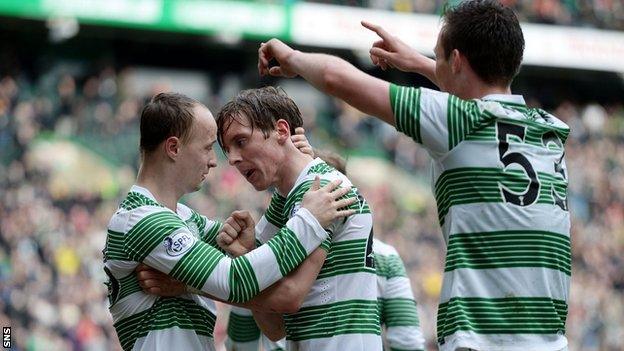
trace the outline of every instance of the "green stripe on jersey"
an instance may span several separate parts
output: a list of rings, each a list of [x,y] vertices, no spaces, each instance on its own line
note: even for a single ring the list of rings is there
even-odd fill
[[[270,203],[266,212],[265,211],[265,216],[268,222],[279,228],[283,227],[286,223],[288,219],[284,212],[284,207],[287,199],[283,197],[276,192],[272,196]]]
[[[450,301],[440,304],[438,312],[437,326],[438,334],[438,342],[443,342],[444,337],[448,336],[460,330],[471,331],[481,334],[556,334],[565,332],[565,324],[567,312],[567,302],[544,297],[520,297],[498,298],[454,297]]]
[[[474,131],[481,128],[490,122],[494,118],[484,118],[480,111],[476,100],[462,100],[453,95],[449,95],[447,106],[447,118],[449,151],[466,138],[470,134]]]
[[[376,300],[358,300],[354,299],[325,305],[304,307],[300,309],[297,313],[284,315],[286,330],[287,340],[294,341],[333,337],[337,335],[352,334],[368,334],[381,335],[379,320],[379,312]]]
[[[151,331],[162,330],[177,327],[181,329],[194,330],[196,334],[208,337],[212,337],[212,333],[216,320],[216,316],[209,311],[192,302],[194,301],[178,298],[171,298],[161,297],[152,307],[144,311],[123,319],[114,324],[118,336],[123,350],[131,350],[137,339],[145,336]]]
[[[192,248],[181,257],[169,274],[172,277],[178,280],[186,282],[186,284],[195,288],[201,290],[204,284],[220,260],[224,257],[222,253],[210,245],[195,243]]]
[[[378,298],[380,307],[381,323],[387,327],[410,326],[419,326],[419,322],[416,303],[414,299],[402,298]]]
[[[420,131],[420,103],[421,89],[419,88],[402,87],[392,84],[390,86],[390,99],[392,108],[395,118],[396,129],[410,137],[417,143],[422,143]]]
[[[563,149],[562,145],[554,142],[550,142],[548,137],[553,133],[558,136],[560,140],[565,140],[566,134],[558,130],[536,123],[531,123],[527,121],[520,121],[512,119],[498,118],[497,121],[518,125],[526,127],[525,132],[525,136],[523,143],[551,150],[555,150],[559,151]],[[485,141],[498,143],[499,141],[496,132],[496,124],[492,124],[474,131],[464,139],[467,141]]]
[[[211,227],[206,229],[204,232],[204,234],[201,239],[206,243],[217,249],[223,253],[225,253],[225,251],[219,247],[216,241],[217,236],[221,229],[223,225],[223,223],[216,221],[214,221]]]
[[[252,315],[240,315],[234,312],[230,311],[227,329],[227,334],[230,339],[235,342],[248,342],[258,340],[260,336],[260,330],[257,325]]]
[[[462,268],[483,269],[510,267],[542,267],[557,270],[571,276],[571,249],[569,236],[543,231],[497,231],[495,232],[472,233],[452,234],[449,239],[445,270],[447,272]]]
[[[197,227],[198,231],[198,233],[204,233],[204,232],[207,222],[206,218],[200,215],[196,212],[192,210],[191,217],[185,222],[190,222],[194,223]]]
[[[284,215],[290,215],[296,203],[300,203],[302,200],[304,195],[310,188],[314,180],[306,180],[298,185],[287,198],[284,208]],[[341,210],[347,209],[351,209],[355,210],[356,214],[362,214],[371,213],[371,211],[368,202],[362,197],[357,188],[353,187],[348,193],[339,199],[345,199],[355,197],[359,199],[357,201],[346,208],[342,208]],[[327,185],[331,181],[326,179],[320,179],[320,187]]]
[[[504,198],[501,191],[501,186],[506,187],[509,191],[519,194],[526,192],[530,181],[522,170],[506,170],[495,168],[456,168],[443,172],[437,180],[435,186],[435,195],[438,208],[439,223],[444,224],[444,218],[452,206],[456,205],[476,203],[504,203]],[[555,205],[555,198],[554,194],[560,198],[565,198],[567,193],[567,180],[542,172],[537,172],[540,190],[535,203]]]
[[[129,256],[133,261],[142,262],[145,257],[171,233],[181,228],[187,227],[177,215],[169,211],[163,211],[151,214],[144,217],[126,234],[124,245]]]
[[[366,257],[367,239],[356,239],[354,240],[332,242],[331,248],[317,279],[321,279],[344,274],[363,272],[375,274],[375,268],[369,267],[366,266]]]
[[[305,249],[298,239],[295,233],[288,227],[284,226],[279,232],[278,235],[275,236],[269,241],[267,243],[273,252],[279,265],[280,272],[284,277],[300,263],[304,260],[307,255]]]
[[[143,291],[139,284],[138,280],[136,276],[136,272],[132,271],[130,274],[123,278],[119,279],[119,294],[117,300],[118,301],[136,292]]]
[[[117,232],[109,230],[108,229],[105,248],[103,252],[104,262],[108,260],[117,260],[130,261],[130,259],[126,253],[124,249],[124,233]]]
[[[396,255],[382,255],[374,252],[375,261],[376,275],[384,277],[388,279],[396,277],[407,277],[406,270],[402,261],[400,257]]]
[[[259,293],[259,285],[254,271],[248,259],[244,255],[232,260],[232,262],[229,274],[230,295],[228,300],[234,302],[243,302],[247,301]]]

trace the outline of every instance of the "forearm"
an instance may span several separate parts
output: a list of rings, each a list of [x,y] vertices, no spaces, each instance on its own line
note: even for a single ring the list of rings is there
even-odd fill
[[[262,333],[267,336],[270,340],[274,341],[278,341],[286,336],[285,324],[283,318],[281,314],[256,311],[252,311],[255,320]]]
[[[287,276],[262,292],[245,304],[249,308],[258,311],[278,313],[293,313],[298,311],[314,283],[325,261],[327,254],[324,249],[318,248],[295,270]]]
[[[335,56],[323,54],[305,53],[298,51],[293,51],[286,63],[291,70],[302,77],[320,91],[343,100],[356,108],[369,115],[378,117],[391,124],[395,124],[389,100],[389,83],[364,73],[348,62]]]
[[[435,73],[435,69],[436,65],[434,60],[424,56],[421,60],[414,60],[414,65],[410,67],[410,72],[419,74],[424,76],[437,86],[439,87]]]

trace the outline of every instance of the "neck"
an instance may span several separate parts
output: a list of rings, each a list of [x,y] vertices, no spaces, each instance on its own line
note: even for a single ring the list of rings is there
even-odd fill
[[[482,86],[477,89],[473,89],[471,96],[467,99],[479,99],[492,94],[497,94],[512,95],[510,87],[486,86]]]
[[[155,198],[157,202],[176,212],[178,200],[184,195],[184,191],[176,188],[176,176],[174,172],[168,171],[168,167],[165,167],[157,162],[150,162],[145,160],[145,157],[140,168],[136,183],[137,185],[148,189]]]
[[[493,94],[497,94],[512,95],[510,85],[499,85],[486,83],[472,71],[468,71],[463,75],[457,78],[458,83],[458,90],[456,95],[462,99],[466,100],[483,98],[485,96]]]
[[[282,163],[285,167],[281,167],[278,173],[278,180],[275,185],[279,193],[283,196],[287,196],[290,191],[293,187],[299,175],[303,170],[313,159],[311,156],[302,153],[296,149],[293,151],[286,153],[286,159]]]

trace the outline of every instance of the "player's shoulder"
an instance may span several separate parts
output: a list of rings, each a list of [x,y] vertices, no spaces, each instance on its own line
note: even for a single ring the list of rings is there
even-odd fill
[[[386,243],[385,243],[378,239],[374,238],[373,241],[373,252],[376,254],[384,256],[390,256],[392,255],[397,256],[399,255],[396,249],[392,246]]]
[[[180,217],[184,219],[185,218],[189,218],[195,214],[196,214],[196,211],[195,211],[189,207],[184,204],[180,203],[178,203],[177,206],[177,212]]]
[[[116,232],[125,233],[132,229],[137,224],[145,220],[158,218],[162,222],[166,219],[182,222],[182,219],[176,214],[168,208],[154,204],[147,204],[130,208],[119,207],[116,212],[112,215],[108,225],[108,230]]]
[[[352,184],[348,177],[333,167],[324,162],[316,164],[308,169],[307,173],[302,177],[300,184],[305,184],[309,186],[314,180],[317,176],[321,181],[321,185],[323,185],[338,179],[342,180],[341,186],[352,185]]]

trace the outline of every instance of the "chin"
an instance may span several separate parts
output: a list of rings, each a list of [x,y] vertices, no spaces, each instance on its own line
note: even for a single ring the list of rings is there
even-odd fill
[[[267,185],[259,183],[260,184],[251,183],[251,184],[257,192],[258,191],[263,191],[268,189],[269,187],[269,185]]]

